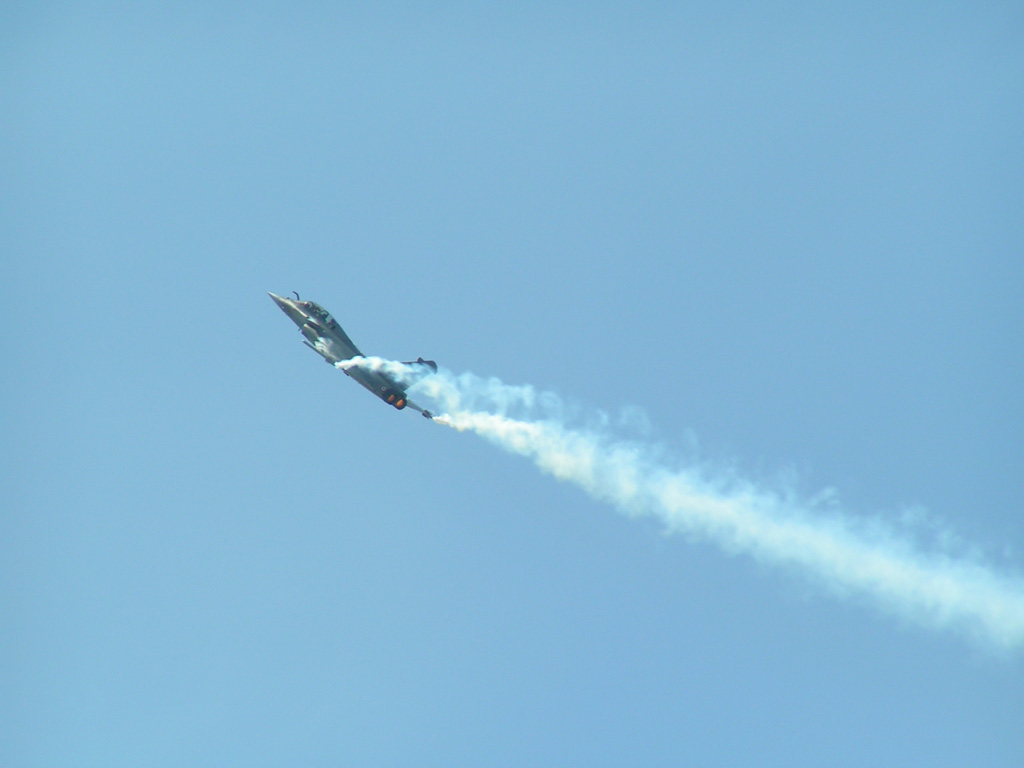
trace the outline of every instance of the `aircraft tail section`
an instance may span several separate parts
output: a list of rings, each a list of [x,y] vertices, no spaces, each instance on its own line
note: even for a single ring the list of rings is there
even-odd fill
[[[416,361],[409,361],[403,362],[403,365],[415,366],[418,365],[424,365],[430,369],[432,373],[436,373],[438,369],[436,362],[432,360],[426,360],[420,356]]]

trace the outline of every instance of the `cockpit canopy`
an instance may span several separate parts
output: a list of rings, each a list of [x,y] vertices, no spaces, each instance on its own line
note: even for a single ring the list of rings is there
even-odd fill
[[[322,307],[314,302],[308,301],[302,303],[309,314],[318,319],[327,326],[333,325],[334,321],[331,315]]]

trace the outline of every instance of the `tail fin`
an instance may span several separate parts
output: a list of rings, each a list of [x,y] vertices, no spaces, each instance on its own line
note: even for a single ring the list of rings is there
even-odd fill
[[[404,365],[408,365],[412,366],[419,365],[424,365],[431,369],[433,373],[437,372],[438,367],[435,361],[431,360],[426,360],[420,357],[415,361],[402,362]]]

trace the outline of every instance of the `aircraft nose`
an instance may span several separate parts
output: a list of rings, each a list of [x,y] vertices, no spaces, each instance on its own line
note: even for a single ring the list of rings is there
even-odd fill
[[[268,294],[281,310],[297,325],[301,326],[307,321],[307,315],[296,302],[288,298],[279,296],[269,291]]]

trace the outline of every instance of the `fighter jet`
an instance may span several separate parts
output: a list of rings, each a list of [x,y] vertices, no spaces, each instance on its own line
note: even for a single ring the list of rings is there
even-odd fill
[[[329,364],[333,365],[359,357],[365,357],[340,326],[324,308],[314,302],[301,300],[296,292],[294,300],[267,292],[273,300],[298,327],[306,345],[322,356]],[[356,365],[341,368],[343,372],[387,403],[399,410],[410,407],[429,419],[433,418],[432,414],[409,400],[405,389],[421,378],[437,371],[437,363],[420,357],[417,361],[402,363],[410,368],[402,382],[387,372]]]

